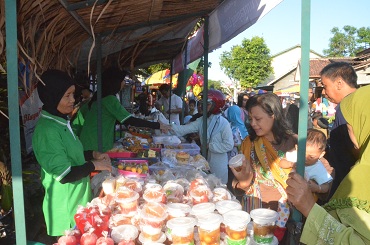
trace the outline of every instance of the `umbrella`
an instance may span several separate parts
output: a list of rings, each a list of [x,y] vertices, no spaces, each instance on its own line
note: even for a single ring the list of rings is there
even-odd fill
[[[284,94],[295,93],[300,92],[300,85],[298,84],[293,84],[295,85],[291,85],[287,87],[274,91],[275,94],[280,95]]]
[[[146,85],[159,86],[162,84],[169,84],[170,82],[170,71],[169,69],[165,69],[157,72],[149,76],[144,82]],[[172,76],[172,82],[173,84],[177,84],[177,82],[178,74],[176,74]]]

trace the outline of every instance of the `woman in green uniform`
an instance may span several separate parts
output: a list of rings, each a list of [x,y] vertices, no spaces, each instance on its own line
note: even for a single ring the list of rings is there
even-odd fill
[[[74,227],[75,223],[74,218],[78,205],[86,205],[88,201],[91,201],[92,195],[89,176],[92,171],[99,170],[106,170],[111,171],[111,163],[108,155],[90,151],[84,153],[82,144],[71,128],[68,115],[72,112],[74,103],[74,95],[75,87],[70,77],[64,72],[57,70],[48,70],[42,74],[41,79],[45,84],[38,83],[37,89],[40,99],[43,103],[42,111],[34,132],[32,139],[33,149],[37,160],[41,167],[41,180],[45,190],[45,194],[43,202],[43,211],[47,228],[48,235],[53,236],[59,236],[63,235],[64,231]],[[88,162],[84,159],[93,159]]]
[[[109,68],[102,73],[102,101],[101,99],[102,107],[102,151],[105,152],[113,148],[114,140],[114,129],[116,121],[122,123],[126,126],[146,127],[156,129],[160,129],[160,123],[156,122],[149,122],[149,121],[133,117],[121,104],[116,95],[123,87],[125,82],[124,79],[127,73],[116,68]],[[79,136],[85,150],[98,150],[98,138],[97,131],[98,127],[97,122],[97,94],[96,92],[88,103],[81,107],[76,118],[73,122],[73,128]]]

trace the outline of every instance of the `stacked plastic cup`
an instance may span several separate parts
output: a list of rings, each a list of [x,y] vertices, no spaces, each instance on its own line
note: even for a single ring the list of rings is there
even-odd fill
[[[262,208],[258,208],[260,209],[255,209],[251,211],[250,215],[253,220],[253,238],[256,243],[261,244],[270,244],[273,242],[274,238],[274,231],[276,226],[276,222],[278,218],[278,214],[276,211],[268,209]]]

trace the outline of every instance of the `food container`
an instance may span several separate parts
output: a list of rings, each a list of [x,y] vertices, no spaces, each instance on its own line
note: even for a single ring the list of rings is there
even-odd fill
[[[183,199],[184,191],[184,190],[183,186],[177,183],[173,182],[167,182],[163,187],[164,192],[165,192],[167,203],[181,203]]]
[[[170,149],[176,152],[178,152],[182,151],[187,153],[192,156],[194,156],[198,154],[200,154],[200,148],[197,144],[193,143],[183,143],[179,144],[164,144],[164,147],[160,150],[163,151],[167,149]]]
[[[118,243],[122,241],[127,241],[127,242],[131,241],[135,241],[135,240],[138,236],[139,233],[137,228],[133,225],[122,225],[112,228],[111,235],[111,237],[115,243]]]
[[[152,202],[162,203],[166,203],[166,196],[164,191],[161,187],[161,189],[153,188],[148,188],[147,190],[146,188],[143,194],[143,198],[147,203]]]
[[[167,208],[164,204],[160,203],[152,202],[148,202],[150,203],[145,203],[142,208],[140,214],[140,225],[149,225],[153,227],[154,228],[162,228],[166,221],[168,215],[167,210]]]
[[[148,162],[147,160],[120,160],[114,164],[116,168],[117,167],[119,174],[120,174],[126,177],[136,177],[145,178],[147,177],[149,173],[149,169]]]
[[[158,240],[152,240],[149,238],[145,237],[145,233],[141,232],[138,239],[142,245],[155,244],[161,244],[165,242],[166,240],[166,235],[162,232],[161,232]]]
[[[168,220],[179,217],[185,217],[189,215],[191,211],[192,208],[187,204],[181,203],[168,203],[167,206]]]
[[[233,210],[223,214],[223,223],[225,226],[225,233],[226,235],[225,239],[227,244],[232,244],[245,245],[247,241],[247,226],[250,221],[250,216],[247,212],[240,210]]]
[[[229,191],[225,188],[219,187],[215,188],[214,188],[213,192],[213,196],[212,201],[216,203],[217,202],[223,200],[227,200],[231,199],[231,195]]]
[[[268,209],[262,208],[258,208],[260,209],[255,209],[251,211],[250,215],[253,220],[253,237],[254,241],[260,244],[271,244],[273,241],[274,235],[274,231],[276,226],[276,222],[278,218],[278,214],[276,211]]]
[[[193,206],[194,205],[201,203],[210,202],[208,201],[212,200],[213,194],[209,187],[208,187],[205,185],[199,185],[190,190],[190,196],[192,199]]]
[[[128,217],[130,217],[134,216],[137,210],[139,194],[136,192],[124,187],[120,187],[117,191],[115,199],[119,206],[122,214]]]
[[[202,244],[220,244],[220,225],[223,220],[222,216],[218,214],[213,213],[209,213],[203,215],[197,216],[197,224],[200,242]]]
[[[224,200],[216,202],[215,207],[216,205],[216,210],[222,215],[227,212],[233,210],[241,210],[242,208],[241,204],[239,202],[232,200]]]
[[[197,216],[210,213],[214,213],[215,208],[215,204],[210,202],[205,202],[207,203],[203,203],[197,204],[192,207],[191,214],[195,216]]]
[[[116,179],[112,177],[109,177],[103,181],[102,184],[102,188],[104,192],[105,195],[113,194],[115,192],[116,186]]]
[[[244,154],[238,154],[236,155],[230,159],[228,165],[229,163],[229,167],[234,168],[237,172],[241,171],[241,167],[245,158]]]
[[[178,136],[172,135],[162,135],[160,136],[153,136],[153,143],[156,144],[180,144],[181,142],[180,138]]]
[[[195,218],[187,217],[181,217],[177,218],[174,218],[168,221],[167,224],[167,229],[168,227],[166,234],[170,241],[172,241],[172,244],[194,244],[194,227],[196,224],[196,220]]]

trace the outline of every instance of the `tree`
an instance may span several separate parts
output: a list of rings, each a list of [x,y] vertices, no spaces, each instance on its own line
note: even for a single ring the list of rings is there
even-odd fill
[[[332,28],[331,32],[333,36],[329,41],[329,48],[324,50],[323,49],[324,55],[331,57],[354,57],[359,52],[369,47],[370,41],[370,28],[362,27],[358,29],[352,26],[347,25],[341,30],[337,27]]]
[[[255,87],[269,77],[273,71],[271,64],[272,57],[271,59],[270,51],[262,37],[254,37],[251,39],[244,39],[241,45],[233,46],[229,52],[226,51],[221,54],[220,61],[220,67],[230,79],[240,81],[240,85],[245,88]]]

